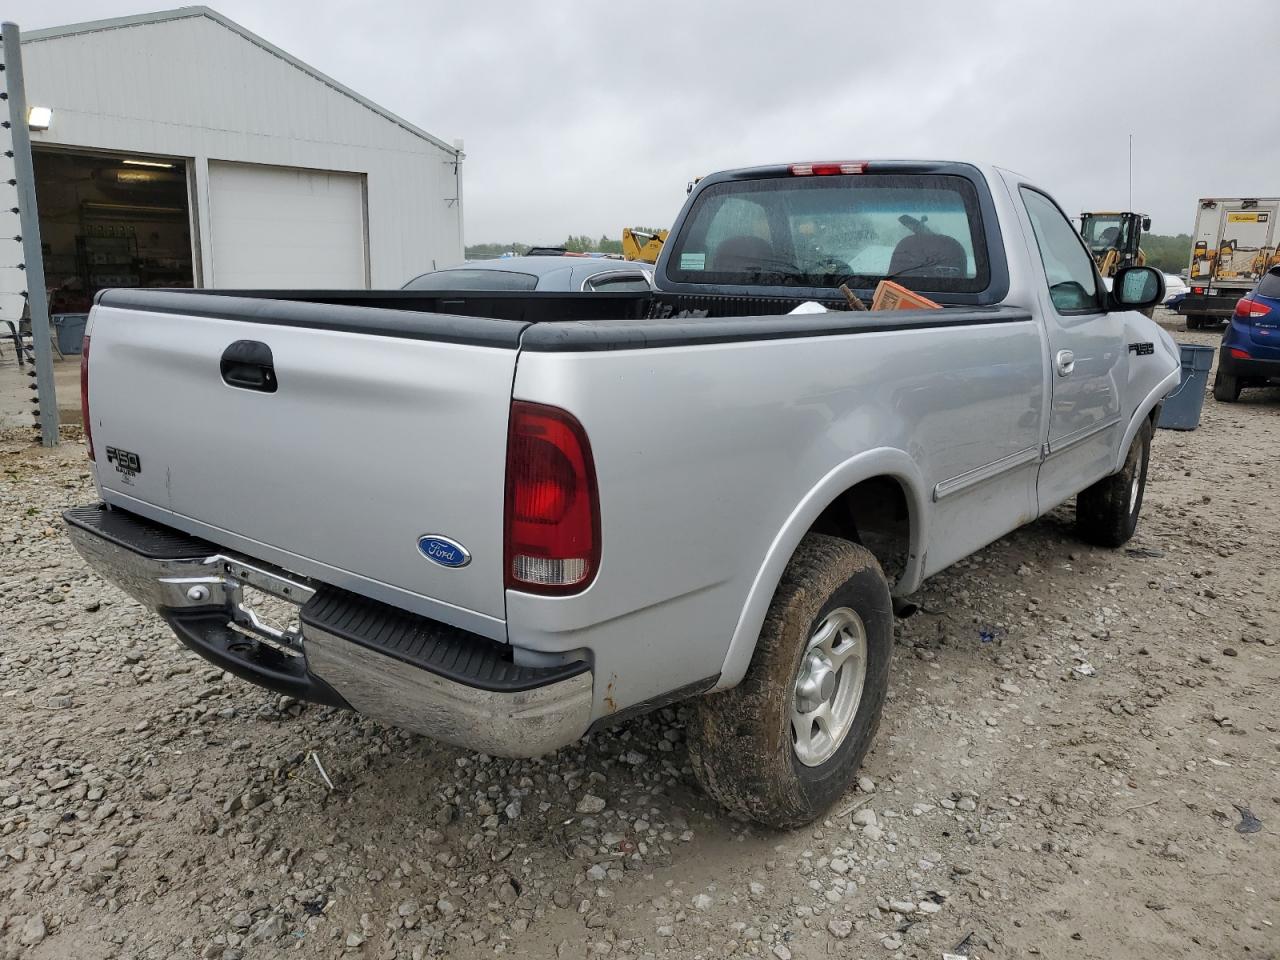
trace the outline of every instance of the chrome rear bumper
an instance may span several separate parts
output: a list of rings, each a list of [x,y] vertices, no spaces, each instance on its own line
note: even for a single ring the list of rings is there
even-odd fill
[[[592,702],[592,674],[585,663],[545,669],[519,668],[502,659],[505,649],[494,641],[337,591],[250,559],[218,551],[209,544],[118,510],[79,508],[64,514],[71,543],[97,573],[161,615],[183,643],[215,664],[251,682],[305,699],[344,707],[457,746],[502,756],[536,757],[579,739],[589,728]],[[246,586],[298,606],[299,624],[287,628],[268,623],[243,601]],[[347,625],[375,622],[365,636]],[[349,602],[359,615],[344,617],[340,607]],[[387,643],[398,635],[413,642]],[[164,537],[163,549],[152,549]]]

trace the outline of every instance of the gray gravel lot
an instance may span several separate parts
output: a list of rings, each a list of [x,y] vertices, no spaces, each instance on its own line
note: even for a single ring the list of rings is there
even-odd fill
[[[1101,551],[1072,539],[1069,507],[1007,537],[931,581],[918,598],[923,611],[899,624],[890,701],[861,785],[811,828],[783,835],[727,819],[695,788],[687,762],[681,711],[668,709],[537,761],[509,761],[466,753],[329,709],[300,704],[242,683],[186,652],[156,618],[87,572],[62,534],[59,511],[94,498],[80,443],[44,452],[12,432],[0,444],[0,956],[31,958],[448,957],[903,957],[1250,958],[1280,957],[1280,647],[1280,487],[1280,391],[1248,392],[1235,407],[1208,401],[1199,431],[1157,434],[1140,532],[1127,550]],[[1214,344],[1216,333],[1178,333],[1179,340]]]

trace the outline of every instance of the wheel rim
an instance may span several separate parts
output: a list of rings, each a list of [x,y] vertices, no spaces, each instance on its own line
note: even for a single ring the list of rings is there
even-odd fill
[[[1134,514],[1137,510],[1140,487],[1138,471],[1136,469],[1130,483],[1129,502],[1129,514]]]
[[[865,625],[856,612],[846,606],[830,612],[817,627],[807,642],[794,690],[791,720],[791,737],[796,758],[805,766],[818,766],[832,757],[839,748],[851,728],[861,700],[866,678],[867,640]]]

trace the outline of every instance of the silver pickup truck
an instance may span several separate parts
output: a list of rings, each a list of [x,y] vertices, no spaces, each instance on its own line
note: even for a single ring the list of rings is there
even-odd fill
[[[1095,544],[1122,545],[1137,524],[1157,408],[1180,378],[1177,345],[1141,312],[1162,299],[1162,275],[1144,266],[1121,271],[1108,293],[1068,218],[1046,193],[1012,172],[960,163],[867,162],[787,164],[715,174],[693,188],[656,268],[655,291],[629,294],[478,293],[474,291],[104,291],[91,311],[83,358],[84,419],[100,502],[67,512],[70,539],[95,569],[164,617],[185,645],[234,674],[280,692],[360,712],[471,749],[523,757],[549,752],[601,727],[665,704],[693,698],[689,753],[699,780],[723,805],[766,824],[796,825],[816,817],[849,786],[877,728],[888,681],[895,603],[939,570],[1074,497],[1079,535]],[[865,301],[888,276],[942,308],[857,312],[837,289],[845,283]]]

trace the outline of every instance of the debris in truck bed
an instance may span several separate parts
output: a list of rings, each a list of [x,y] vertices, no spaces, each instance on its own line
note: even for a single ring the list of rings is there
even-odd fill
[[[844,296],[848,302],[850,310],[857,311],[866,311],[867,307],[864,301],[849,287],[847,283],[842,283],[838,289]]]
[[[922,309],[942,309],[940,304],[893,281],[885,279],[878,283],[874,296],[871,309],[877,311]]]

